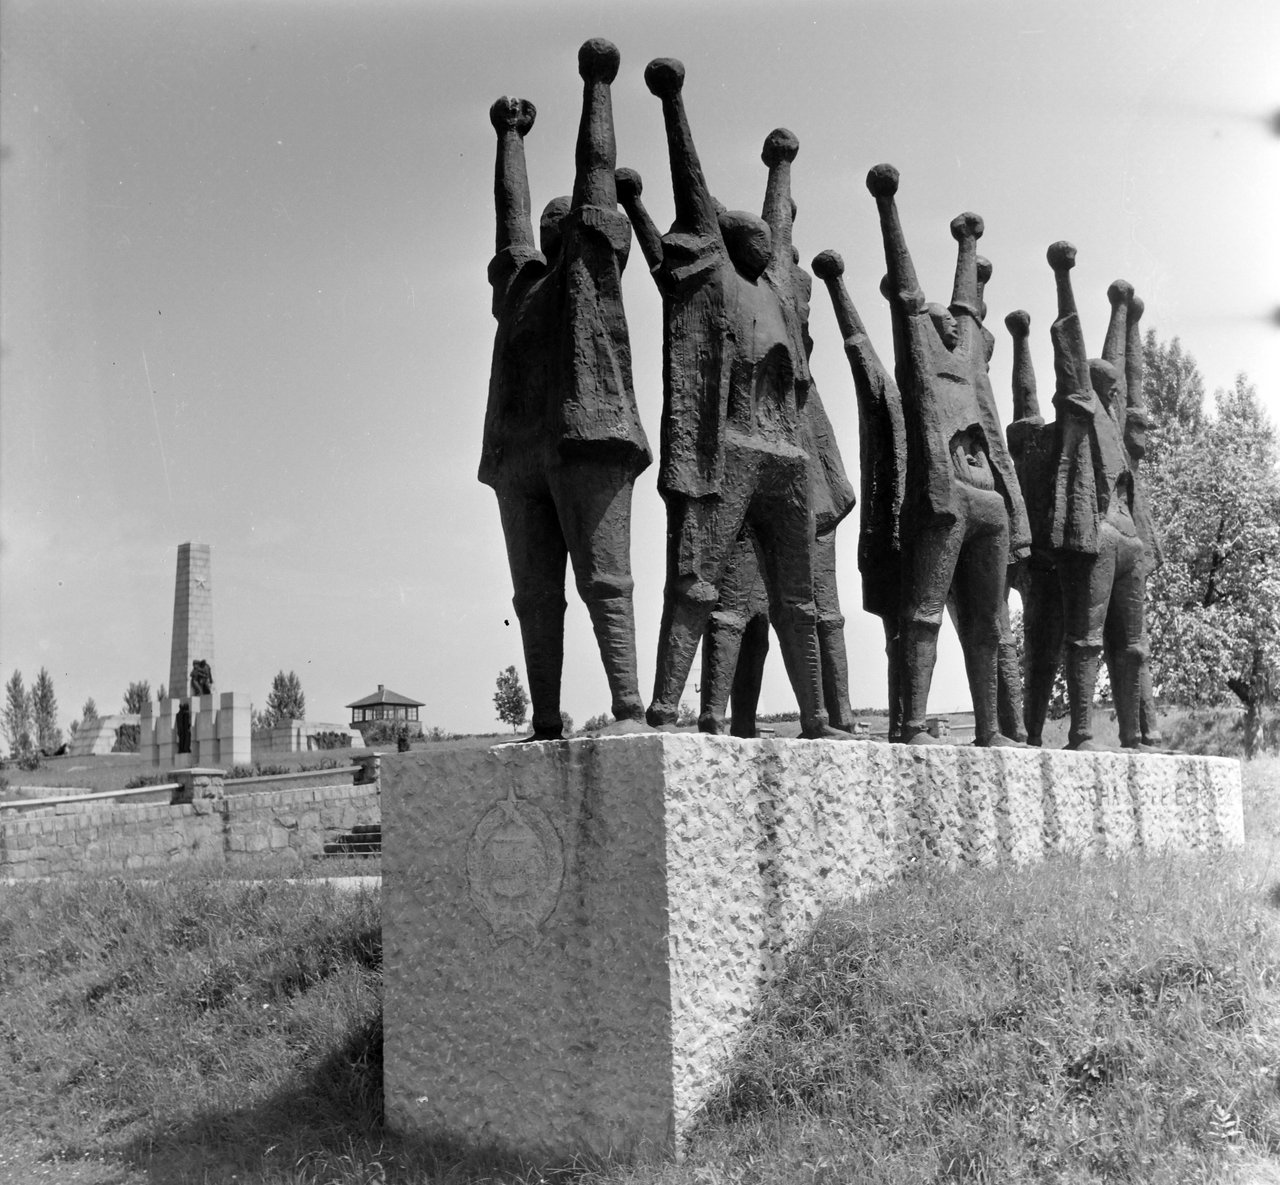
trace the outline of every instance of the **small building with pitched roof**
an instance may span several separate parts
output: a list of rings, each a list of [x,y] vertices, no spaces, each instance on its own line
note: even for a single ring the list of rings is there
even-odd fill
[[[380,683],[376,692],[347,705],[351,712],[350,728],[363,732],[376,723],[384,721],[394,724],[407,723],[412,734],[421,734],[419,709],[423,706],[421,702],[387,689]]]

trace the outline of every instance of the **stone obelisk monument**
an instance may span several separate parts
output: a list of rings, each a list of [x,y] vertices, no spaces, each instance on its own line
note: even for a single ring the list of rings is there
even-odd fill
[[[173,769],[245,764],[252,760],[250,701],[246,693],[229,692],[214,694],[214,647],[210,545],[190,542],[178,546],[169,679],[166,696],[160,699],[154,711],[148,701],[140,718],[140,751],[148,756],[153,767]],[[201,679],[193,680],[193,669],[199,663]]]
[[[168,688],[171,697],[184,698],[190,690],[188,685],[193,662],[204,659],[215,672],[211,576],[211,549],[209,544],[189,543],[180,544],[178,549],[170,666]]]

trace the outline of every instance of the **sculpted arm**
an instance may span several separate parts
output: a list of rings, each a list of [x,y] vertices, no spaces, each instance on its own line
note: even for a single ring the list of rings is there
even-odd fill
[[[528,100],[504,97],[495,101],[490,110],[490,121],[497,135],[497,150],[495,168],[496,251],[499,255],[508,250],[535,250],[528,182],[523,141],[535,121],[536,109]]]
[[[896,194],[899,183],[899,171],[890,164],[880,164],[870,170],[866,180],[867,188],[876,201],[880,222],[892,302],[903,305],[908,313],[921,312],[926,302],[905,239],[896,205]]]
[[[1005,317],[1005,324],[1013,340],[1012,392],[1013,398],[1014,420],[1035,420],[1043,423],[1038,402],[1036,380],[1029,345],[1030,315],[1024,310],[1016,310]]]
[[[791,191],[791,165],[798,153],[799,144],[796,136],[784,127],[771,131],[764,144],[760,158],[769,170],[761,216],[770,227],[772,237],[770,261],[766,270],[778,284],[787,284],[794,266],[792,242],[793,206]]]
[[[984,232],[984,222],[980,216],[971,212],[964,212],[953,219],[950,225],[951,234],[958,244],[956,269],[950,308],[954,315],[968,314],[974,323],[980,323],[982,319],[982,299],[980,287],[986,285],[984,280],[980,286],[977,249],[977,242]],[[990,273],[988,264],[987,278]]]
[[[598,206],[613,210],[617,205],[615,182],[616,147],[610,85],[617,75],[620,59],[618,49],[608,40],[596,38],[583,43],[578,58],[579,73],[584,83],[583,106],[575,153],[576,174],[571,207]]]
[[[844,341],[846,354],[856,377],[865,377],[875,384],[883,385],[892,381],[871,344],[866,328],[849,294],[843,279],[845,265],[841,256],[833,250],[825,250],[812,260],[813,273],[825,283],[831,298],[838,325]]]
[[[1075,264],[1076,248],[1067,241],[1057,241],[1048,248],[1047,259],[1055,275],[1058,303],[1058,315],[1050,330],[1054,350],[1055,380],[1054,407],[1059,414],[1068,413],[1092,417],[1094,402],[1086,347],[1069,273]]]
[[[720,242],[723,249],[714,201],[706,182],[693,140],[682,98],[682,90],[685,74],[683,65],[678,60],[660,58],[650,62],[645,71],[645,82],[652,93],[661,100],[668,144],[675,210],[675,222],[684,230],[700,236],[709,236]]]
[[[1101,357],[1115,368],[1122,380],[1126,379],[1127,323],[1130,302],[1133,296],[1133,286],[1126,281],[1117,279],[1108,287],[1107,294],[1111,309]]]
[[[647,265],[656,278],[658,269],[663,261],[661,234],[641,200],[643,185],[641,176],[634,169],[622,168],[615,171],[615,180],[617,197],[631,222]]]

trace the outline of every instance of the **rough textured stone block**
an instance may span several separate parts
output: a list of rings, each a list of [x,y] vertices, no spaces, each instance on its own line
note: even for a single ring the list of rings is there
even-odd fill
[[[715,1083],[770,977],[827,906],[883,883],[905,867],[927,861],[951,867],[1025,862],[1058,852],[1104,855],[1141,847],[1209,850],[1243,840],[1238,762],[1215,759],[767,740],[676,734],[647,734],[452,752],[418,751],[383,759],[384,1051],[387,1121],[398,1130],[492,1141],[523,1151],[561,1154],[674,1150]]]

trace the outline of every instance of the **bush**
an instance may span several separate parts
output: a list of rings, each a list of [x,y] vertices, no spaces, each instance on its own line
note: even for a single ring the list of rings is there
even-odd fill
[[[321,750],[344,748],[349,747],[351,742],[346,734],[334,731],[322,731],[311,735],[310,744],[315,748]]]
[[[237,780],[272,776],[291,773],[298,771],[288,766],[277,764],[268,764],[258,763],[254,765],[237,764],[225,773],[225,780]]]
[[[410,740],[422,731],[416,722],[389,720],[379,720],[368,726],[362,731],[366,745],[398,743],[402,737]]]
[[[142,774],[134,777],[125,782],[123,789],[133,789],[169,783],[170,779],[167,775],[157,774]]]
[[[595,716],[590,717],[584,724],[582,728],[582,733],[589,733],[598,731],[606,727],[613,722],[613,717],[611,712],[603,712]]]
[[[1207,756],[1243,757],[1245,753],[1245,712],[1240,707],[1173,709],[1166,715],[1162,713],[1161,723],[1167,746],[1174,751]],[[1258,752],[1280,752],[1280,712],[1264,712],[1258,746]]]

